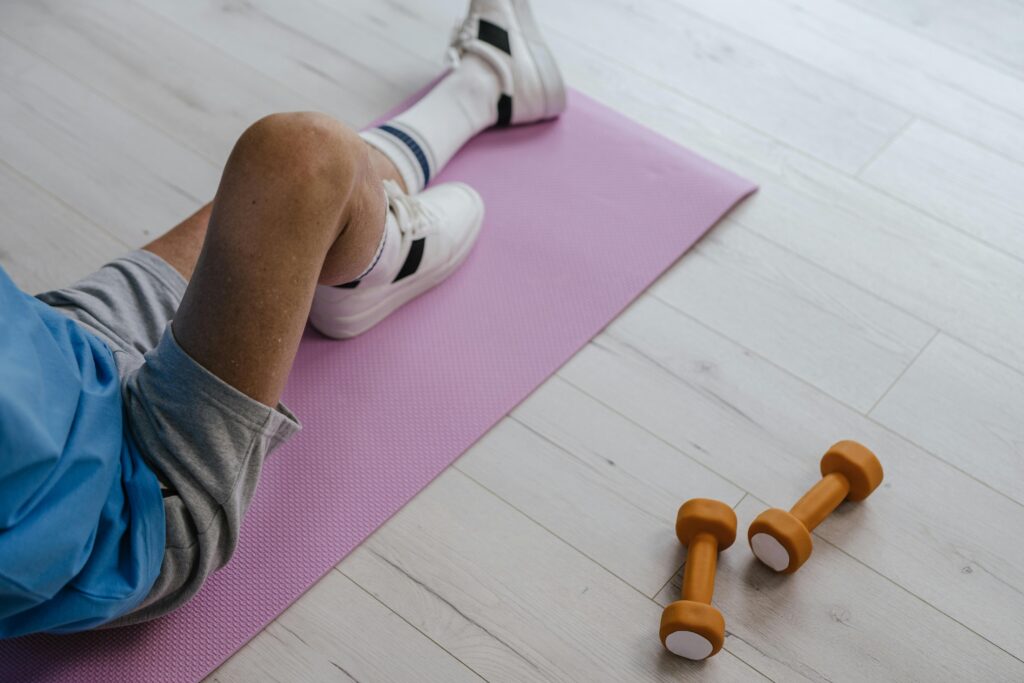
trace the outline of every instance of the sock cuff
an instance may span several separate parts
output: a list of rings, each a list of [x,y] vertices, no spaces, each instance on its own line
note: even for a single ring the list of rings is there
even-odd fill
[[[363,132],[359,134],[367,143],[389,158],[398,170],[408,191],[412,194],[423,189],[430,179],[432,166],[425,147],[418,142],[415,136],[408,131],[395,125],[395,122],[390,122]]]

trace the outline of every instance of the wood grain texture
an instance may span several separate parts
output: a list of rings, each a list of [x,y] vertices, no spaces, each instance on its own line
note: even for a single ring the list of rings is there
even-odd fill
[[[1024,81],[996,69],[855,8],[841,0],[817,0],[812,3],[796,3],[785,0],[767,0],[751,4],[740,0],[653,0],[645,5],[654,13],[668,12],[667,6],[686,7],[766,45],[916,115],[978,141],[1013,158],[1024,162]]]
[[[661,681],[700,680],[711,674],[720,680],[761,680],[758,673],[725,651],[703,665],[694,666],[665,652],[656,634],[661,608],[457,471],[449,470],[417,497],[414,507],[406,507],[340,565],[342,571],[488,680],[511,681]]]
[[[335,569],[330,572],[296,603],[284,612],[252,641],[246,650],[252,657],[233,657],[218,669],[212,680],[224,683],[252,681],[254,668],[259,669],[259,680],[288,681],[353,681],[461,683],[480,681],[479,677]],[[393,656],[396,646],[402,650],[402,657]]]
[[[0,35],[0,119],[0,159],[130,245],[138,246],[176,223],[213,196],[220,175],[212,165],[183,146],[8,39]]]
[[[672,566],[678,549],[674,534],[675,513],[680,501],[699,496],[719,498],[735,504],[744,492],[708,471],[683,454],[652,438],[619,416],[563,382],[552,382],[533,396],[517,412],[517,421],[504,420],[458,462],[457,468],[546,528],[558,528],[558,536],[645,595],[654,595],[666,581],[665,568]]]
[[[357,13],[345,10],[346,5],[336,4],[340,11],[306,0],[261,0],[257,2],[186,0],[170,3],[159,0],[134,0],[140,4],[200,38],[239,61],[275,80],[321,109],[357,127],[365,125],[404,95],[410,94],[440,71],[440,61],[432,67],[398,49],[387,45],[381,34],[385,30],[360,21]],[[443,53],[444,39],[438,41],[438,54]]]
[[[969,141],[922,122],[916,122],[865,170],[863,176],[866,181],[921,208],[989,244],[1024,261],[1024,194],[1020,191],[1024,183],[1024,165],[1008,160]]]
[[[869,410],[935,333],[935,329],[811,263],[784,250],[728,219],[703,240],[685,260],[685,267],[674,269],[653,286],[651,294],[726,335],[858,410]]]
[[[0,231],[0,263],[19,287],[28,292],[34,293],[67,285],[93,271],[125,250],[127,246],[108,234],[30,181],[0,161]]]
[[[258,117],[278,111],[314,108],[310,101],[174,24],[128,0],[87,0],[72,3],[61,0],[13,0],[5,4],[0,31],[23,47],[40,52],[49,61],[85,85],[128,108],[213,163],[222,164],[239,134]]]
[[[1017,0],[976,0],[966,3],[955,0],[901,0],[897,3],[890,0],[845,0],[854,5],[923,36],[952,47],[965,54],[982,58],[994,64],[1009,67],[1010,74],[1019,76],[1024,66],[1024,14]]]
[[[1020,407],[1024,404],[1024,376],[941,333],[929,346],[870,414],[873,418],[931,451],[941,458],[1024,505],[1024,423],[1021,419]]]

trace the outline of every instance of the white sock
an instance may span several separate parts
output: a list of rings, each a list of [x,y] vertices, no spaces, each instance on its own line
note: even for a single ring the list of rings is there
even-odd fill
[[[498,105],[501,89],[497,73],[484,59],[474,54],[464,54],[457,67],[416,104],[381,126],[363,132],[361,137],[391,160],[399,171],[409,193],[419,192],[450,160],[467,141],[485,129],[495,124],[498,118]]]

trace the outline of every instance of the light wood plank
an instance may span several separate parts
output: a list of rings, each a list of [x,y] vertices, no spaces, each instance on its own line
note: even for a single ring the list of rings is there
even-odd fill
[[[127,0],[87,0],[71,3],[60,0],[12,0],[3,6],[0,30],[24,48],[37,53],[73,77],[147,120],[212,162],[222,165],[239,134],[256,119],[271,112],[314,108],[309,101],[158,16]]]
[[[138,246],[182,219],[214,194],[220,174],[205,160],[4,37],[0,36],[0,120],[0,158],[127,244]]]
[[[1024,665],[854,559],[818,536],[812,556],[796,575],[786,576],[769,571],[753,558],[746,541],[746,528],[767,505],[750,495],[737,507],[738,537],[734,545],[720,554],[713,603],[725,617],[729,645],[774,680],[847,681],[871,681],[1014,680],[1024,675]],[[677,573],[656,600],[664,606],[680,598],[681,573]]]
[[[889,431],[652,298],[645,296],[559,372],[564,378],[672,444],[700,444],[692,456],[757,497],[779,507],[790,507],[818,476],[818,461],[830,443],[847,438],[857,439],[877,451],[886,471],[886,481],[868,502],[834,513],[819,528],[819,534],[857,559],[1018,658],[1024,654],[1024,550],[1020,544],[1006,543],[1007,529],[1024,528],[1024,508],[988,488]]]
[[[0,263],[19,287],[30,294],[67,285],[91,272],[127,249],[126,245],[118,241],[17,173],[4,163],[0,162],[0,232]]]
[[[1024,424],[1021,419],[1021,408],[1024,404],[1024,376],[944,335],[939,335],[871,413],[874,418],[997,490],[1024,504]]]
[[[695,444],[687,444],[685,450],[668,444],[555,375],[511,413],[514,419],[575,457],[592,469],[603,469],[611,489],[627,494],[634,503],[647,509],[653,514],[661,514],[667,509],[674,512],[680,501],[692,497],[695,485],[708,495],[728,500],[738,500],[742,491],[733,484],[719,477],[690,457],[689,450]]]
[[[1024,13],[1018,0],[973,0],[968,3],[957,0],[901,0],[897,3],[890,0],[845,0],[849,3],[965,53],[981,57],[1012,69],[1011,74],[1019,76],[1024,67]]]
[[[681,501],[701,494],[736,502],[744,495],[742,491],[561,381],[555,381],[538,391],[517,413],[526,424],[540,423],[536,432],[517,421],[504,420],[457,462],[457,468],[548,529],[559,529],[555,534],[645,595],[654,595],[667,580],[666,567],[674,567],[676,544],[673,531],[676,511]],[[584,424],[588,431],[583,435],[576,435]]]
[[[1019,289],[1024,286],[1024,269],[1020,261],[853,180],[810,167],[788,174],[785,183],[763,188],[757,209],[744,207],[733,217],[743,225],[935,326],[1018,368],[1024,368],[1024,348],[1015,342],[1024,331],[1024,310],[1017,303]]]
[[[1014,163],[971,142],[923,122],[916,122],[864,171],[863,176],[866,181],[909,202],[979,238],[1024,260],[1024,172],[1024,164]]]
[[[563,543],[457,471],[447,471],[342,563],[340,570],[488,680],[629,681],[703,680],[706,675],[721,680],[759,680],[757,673],[725,651],[703,665],[694,666],[664,652],[657,635],[660,607]]]
[[[159,0],[135,0],[143,6],[189,31],[240,61],[280,82],[316,106],[356,127],[364,126],[404,96],[412,93],[440,71],[440,64],[428,65],[421,59],[387,44],[380,35],[387,29],[360,20],[358,13],[348,10],[336,13],[310,0],[260,0],[256,2],[208,2],[204,0],[180,0],[171,4]]]
[[[255,681],[372,681],[403,683],[410,681],[445,683],[480,681],[479,677],[336,570],[327,575],[250,642],[210,675],[208,681],[222,683]]]
[[[811,263],[797,257],[729,220],[717,226],[680,264],[655,284],[651,291],[658,298],[780,365],[785,369],[860,411],[868,411],[935,333],[935,329]]]
[[[753,4],[739,0],[652,0],[644,5],[650,12],[670,17],[670,6],[692,10],[828,74],[831,79],[852,84],[922,118],[926,119],[1024,162],[1024,82],[1005,73],[846,4],[843,0],[816,0],[812,3],[795,3],[784,0],[764,0]]]

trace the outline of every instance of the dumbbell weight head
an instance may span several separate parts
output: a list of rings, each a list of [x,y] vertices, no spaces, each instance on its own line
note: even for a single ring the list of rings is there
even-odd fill
[[[748,531],[748,538],[752,551],[759,560],[777,572],[793,573],[810,557],[813,547],[811,533],[807,526],[791,512],[776,508],[762,512],[752,523]],[[883,471],[878,459],[869,449],[854,441],[840,441],[832,446],[821,459],[820,468],[823,477],[833,473],[841,474],[850,487],[843,500],[859,501],[865,499],[882,481]]]
[[[821,459],[820,468],[822,477],[834,472],[844,475],[851,487],[845,499],[856,502],[864,500],[879,486],[883,478],[883,470],[879,461],[872,451],[858,442],[848,440],[835,443]]]
[[[689,547],[695,535],[699,533],[709,533],[715,537],[720,552],[732,545],[735,540],[737,527],[737,519],[734,510],[724,503],[713,499],[694,498],[687,501],[680,507],[677,514],[676,527],[677,538],[683,546]]]
[[[724,643],[725,631],[725,622],[719,611],[708,603],[687,598],[692,596],[683,595],[683,599],[672,603],[665,608],[661,619],[660,636],[663,645],[673,654],[695,660],[705,659],[717,653]],[[696,553],[691,546],[698,534],[709,534],[715,541],[714,554],[729,547],[735,540],[737,523],[734,511],[724,503],[708,499],[692,499],[682,505],[677,515],[676,532],[681,543],[690,548],[687,563],[695,559]],[[714,574],[706,577],[696,577],[705,580],[713,587]]]
[[[670,603],[663,611],[660,630],[660,637],[665,648],[674,654],[692,660],[701,660],[711,656],[718,652],[724,644],[725,630],[724,618],[716,608],[708,604],[684,600]]]
[[[748,532],[748,539],[754,555],[763,563],[778,572],[791,573],[796,571],[810,556],[813,546],[811,534],[803,524],[788,511],[776,508],[772,508],[764,511],[752,522]]]

